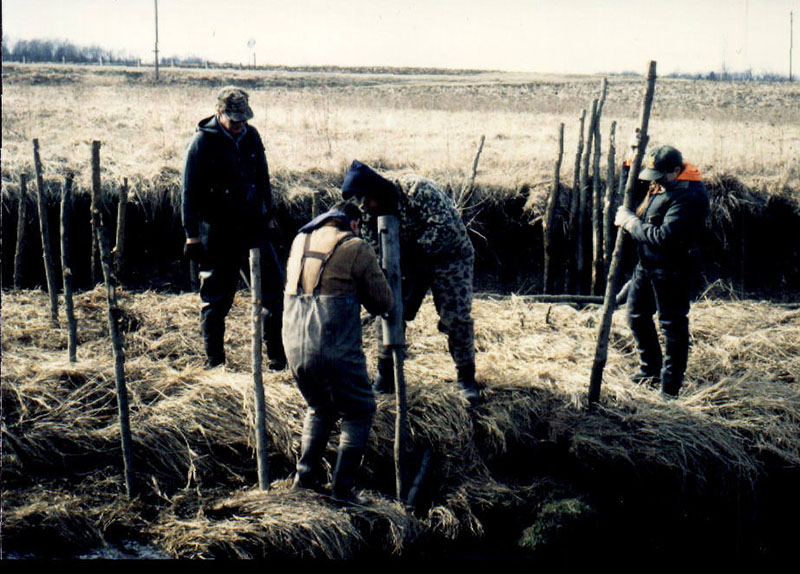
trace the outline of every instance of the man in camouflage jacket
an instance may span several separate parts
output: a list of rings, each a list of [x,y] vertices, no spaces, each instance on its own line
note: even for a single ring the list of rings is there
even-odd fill
[[[269,314],[264,316],[264,332],[271,369],[285,368],[285,359],[281,339],[281,313],[283,282],[283,269],[267,236],[270,227],[274,227],[272,194],[264,146],[257,130],[246,122],[253,117],[246,91],[229,85],[218,92],[217,113],[200,121],[187,149],[183,174],[182,199],[182,220],[187,239],[184,248],[185,256],[199,263],[201,307],[201,329],[209,368],[225,363],[224,341],[225,319],[232,305],[242,268],[250,269],[246,262],[251,248],[260,248],[262,256],[262,303]]]
[[[429,180],[415,175],[407,175],[391,180],[385,178],[361,162],[354,161],[347,173],[342,188],[343,199],[358,198],[365,213],[362,234],[377,249],[377,216],[393,214],[398,217],[400,234],[403,310],[404,321],[413,321],[428,290],[432,292],[434,304],[439,316],[438,329],[447,335],[449,351],[456,366],[458,383],[462,393],[473,406],[480,401],[480,393],[475,382],[474,326],[471,314],[473,287],[474,250],[463,221],[451,198]],[[389,350],[383,347],[379,355],[378,373],[374,386],[378,392],[394,392],[393,364]]]
[[[698,168],[683,161],[681,153],[672,146],[660,146],[650,151],[639,179],[651,182],[646,196],[635,212],[623,206],[618,209],[614,223],[629,233],[636,243],[639,261],[634,270],[627,296],[628,323],[636,343],[640,369],[631,377],[635,382],[660,381],[662,393],[668,397],[678,396],[688,360],[690,292],[698,272],[697,253],[709,208],[709,199]],[[663,359],[653,316],[657,312],[665,344]]]

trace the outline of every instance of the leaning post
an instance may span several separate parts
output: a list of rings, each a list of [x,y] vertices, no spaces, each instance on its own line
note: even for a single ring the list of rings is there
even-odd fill
[[[406,491],[407,459],[406,453],[408,437],[408,419],[404,373],[404,351],[405,339],[403,319],[402,287],[400,265],[399,221],[395,215],[385,215],[378,218],[377,226],[380,239],[381,264],[393,294],[394,303],[392,308],[386,316],[382,317],[382,325],[383,345],[391,349],[394,365],[395,377],[396,410],[394,451],[396,482],[396,498],[403,501],[403,495]]]
[[[60,229],[61,261],[64,292],[64,301],[68,332],[68,360],[72,363],[76,362],[77,338],[77,324],[74,312],[73,299],[73,279],[69,256],[69,220],[71,216],[71,198],[73,183],[73,175],[71,171],[66,175],[61,197],[60,218]]]
[[[251,296],[252,310],[251,317],[252,367],[255,413],[256,450],[259,487],[263,492],[269,489],[269,464],[267,448],[266,411],[262,371],[263,357],[262,353],[263,339],[263,308],[261,294],[261,248],[253,248],[249,251]]]
[[[33,139],[33,150],[37,189],[37,197],[41,238],[45,271],[48,291],[50,302],[50,323],[54,326],[58,326],[58,293],[56,283],[54,265],[49,232],[49,227],[47,213],[47,204],[45,196],[45,190],[42,173],[42,168],[39,150],[39,144],[38,139]]]
[[[103,225],[100,209],[101,181],[100,176],[100,153],[101,141],[92,141],[92,205],[91,209],[93,228],[96,234],[95,240],[99,248],[102,269],[106,288],[109,331],[111,338],[114,358],[117,401],[124,469],[124,474],[127,494],[130,499],[134,492],[132,442],[129,418],[129,407],[124,368],[125,362],[123,342],[118,320],[119,309],[116,294],[116,279],[113,274],[113,269],[107,230]]]
[[[613,315],[616,304],[616,292],[625,235],[624,231],[618,230],[606,285],[602,316],[598,329],[598,336],[594,360],[591,373],[588,400],[591,405],[599,399],[603,373],[607,358],[608,343]],[[640,129],[640,142],[632,162],[624,194],[624,205],[633,209],[633,192],[648,139],[647,130],[653,97],[656,78],[656,61],[650,61],[641,114]]]

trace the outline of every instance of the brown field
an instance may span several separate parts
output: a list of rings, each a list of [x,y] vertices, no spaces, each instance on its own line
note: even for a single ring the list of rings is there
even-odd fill
[[[232,82],[250,88],[255,117],[252,121],[264,138],[271,170],[279,179],[312,170],[340,176],[355,157],[391,169],[415,171],[441,180],[461,183],[469,174],[478,142],[483,134],[487,139],[479,167],[478,184],[514,189],[551,179],[556,152],[558,124],[565,123],[565,154],[575,156],[580,112],[598,95],[601,77],[565,77],[495,73],[478,73],[414,75],[342,72],[164,70],[162,84],[154,84],[149,70],[6,64],[3,68],[3,176],[5,182],[21,169],[31,170],[31,138],[39,138],[47,173],[78,169],[87,185],[91,140],[102,140],[104,176],[111,182],[126,177],[146,188],[155,181],[177,186],[185,146],[198,120],[212,113],[217,89]],[[730,174],[749,184],[791,179],[797,188],[795,168],[800,157],[800,87],[795,83],[732,83],[660,78],[657,83],[650,130],[653,143],[672,143],[707,175]],[[626,142],[638,119],[643,83],[640,77],[611,77],[601,127],[605,154],[610,123],[616,120],[618,147]],[[562,180],[571,182],[572,162],[567,159],[562,164]]]
[[[5,263],[2,299],[2,557],[341,558],[532,558],[540,564],[619,563],[623,545],[625,559],[668,560],[682,558],[773,560],[794,556],[800,507],[800,317],[795,303],[800,281],[796,224],[800,215],[800,88],[795,84],[726,83],[659,78],[650,129],[654,143],[673,143],[708,176],[713,203],[709,232],[714,265],[743,271],[732,280],[710,282],[691,310],[692,344],[686,384],[678,401],[664,401],[655,389],[631,385],[627,379],[636,359],[622,312],[615,314],[600,405],[589,408],[586,396],[600,310],[597,305],[545,305],[517,295],[480,294],[475,301],[477,379],[488,401],[472,412],[453,390],[454,371],[429,298],[408,330],[407,372],[414,472],[427,451],[432,457],[413,510],[393,499],[393,400],[382,397],[360,480],[370,505],[340,509],[323,496],[288,490],[302,423],[303,402],[288,373],[265,373],[271,478],[270,492],[257,491],[247,292],[238,293],[228,324],[229,366],[205,371],[198,328],[199,298],[182,284],[169,284],[171,291],[119,289],[138,493],[131,501],[124,497],[111,350],[102,287],[81,290],[76,297],[79,340],[77,363],[68,364],[62,299],[61,326],[49,325],[47,295],[39,289],[10,289]],[[346,168],[355,157],[391,172],[413,170],[456,190],[468,180],[480,136],[487,137],[475,180],[488,203],[473,231],[483,271],[505,254],[515,265],[495,272],[531,286],[527,271],[541,263],[535,220],[551,182],[558,124],[566,123],[562,184],[571,187],[579,114],[598,95],[601,78],[472,72],[349,70],[163,70],[164,82],[154,85],[148,70],[5,64],[2,97],[3,258],[12,253],[18,174],[32,171],[31,138],[38,138],[51,195],[56,196],[65,171],[77,170],[80,191],[90,189],[90,142],[102,140],[103,181],[108,192],[126,177],[149,225],[132,222],[139,263],[165,255],[166,265],[154,271],[142,265],[139,278],[186,272],[179,262],[182,234],[175,212],[184,147],[199,119],[212,113],[216,90],[229,82],[248,87],[280,204],[288,221],[307,218],[313,190],[334,198]],[[611,121],[617,121],[617,142],[624,143],[638,116],[643,78],[610,76],[602,127],[604,152]],[[785,303],[742,298],[752,276],[770,284]],[[368,365],[375,366],[374,319],[364,316]],[[41,267],[41,247],[28,261]]]

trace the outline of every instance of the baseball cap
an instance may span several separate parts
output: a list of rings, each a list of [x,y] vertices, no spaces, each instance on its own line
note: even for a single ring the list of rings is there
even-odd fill
[[[664,145],[651,149],[645,161],[645,167],[639,175],[639,179],[651,181],[663,178],[667,173],[672,171],[677,167],[682,166],[683,162],[681,153],[674,147],[668,145]]]
[[[254,115],[252,110],[249,105],[249,95],[243,90],[234,86],[226,86],[218,93],[217,111],[224,113],[233,121],[238,122],[250,120]]]

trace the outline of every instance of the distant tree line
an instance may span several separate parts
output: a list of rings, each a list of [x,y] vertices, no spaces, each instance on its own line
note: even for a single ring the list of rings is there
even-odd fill
[[[3,35],[2,42],[2,61],[7,62],[51,63],[98,63],[124,65],[135,65],[141,62],[139,58],[123,52],[117,52],[94,45],[88,46],[78,46],[67,40],[45,39],[18,40],[12,43]],[[186,66],[197,67],[205,64],[204,60],[196,56],[183,57],[173,56],[160,58],[160,64],[165,65]]]
[[[124,53],[108,50],[95,45],[89,46],[78,46],[67,40],[42,39],[18,40],[11,45],[7,38],[3,36],[2,45],[2,61],[29,62],[58,62],[81,63],[95,63],[99,62],[125,64],[137,63],[139,59]]]

